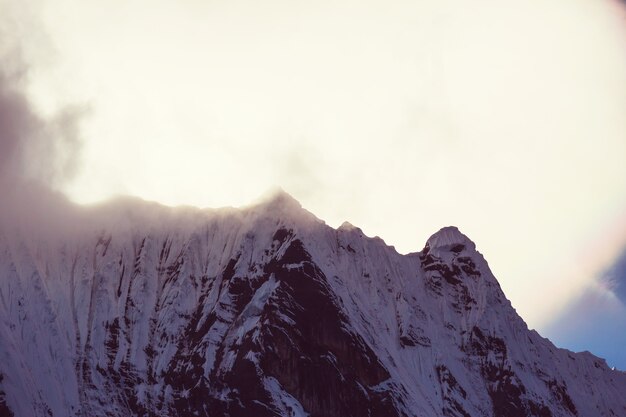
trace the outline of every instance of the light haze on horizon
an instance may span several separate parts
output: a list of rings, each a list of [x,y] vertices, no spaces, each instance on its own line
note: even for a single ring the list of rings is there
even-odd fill
[[[80,120],[82,143],[73,178],[55,185],[74,201],[87,204],[125,193],[170,205],[231,206],[248,205],[268,190],[281,186],[309,210],[334,227],[347,220],[405,253],[420,250],[429,236],[443,226],[456,225],[478,245],[512,303],[531,327],[543,327],[591,287],[610,298],[612,293],[596,281],[626,247],[626,14],[621,2],[605,0],[504,1],[482,0],[469,7],[458,1],[352,1],[316,2],[190,1],[24,1],[0,0],[0,6],[8,12],[2,24],[20,43],[20,57],[28,66],[25,89],[38,114],[48,119],[67,106],[84,106],[85,114]]]

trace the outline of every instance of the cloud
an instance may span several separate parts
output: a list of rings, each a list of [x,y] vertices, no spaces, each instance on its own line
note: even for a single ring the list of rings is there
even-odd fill
[[[23,164],[22,160],[24,151],[23,146],[24,138],[32,137],[33,133],[39,129],[39,120],[32,112],[27,101],[23,95],[10,86],[16,84],[15,76],[11,76],[2,69],[0,69],[0,161],[0,167],[3,176],[14,176]]]
[[[0,33],[3,37],[0,47],[0,181],[4,187],[11,186],[17,188],[25,182],[36,182],[51,188],[57,188],[75,173],[81,146],[80,133],[80,123],[87,110],[86,106],[68,106],[56,111],[50,118],[42,116],[28,95],[29,68],[19,32],[13,33],[7,29],[11,27],[12,19],[5,16],[0,22]]]
[[[602,279],[612,293],[613,292],[626,306],[626,249],[625,247],[622,253],[604,275]]]
[[[626,370],[626,351],[622,348],[626,343],[626,306],[623,295],[621,300],[617,298],[600,285],[596,286],[592,285],[565,309],[547,326],[542,330],[542,334],[549,335],[550,339],[558,346],[575,351],[582,351],[587,350],[600,357],[605,358],[610,366],[614,366],[622,370]]]
[[[557,346],[567,348],[575,351],[588,350],[601,357],[606,358],[610,366],[614,366],[622,370],[626,370],[626,351],[622,348],[626,343],[626,246],[612,265],[593,282],[557,316],[544,328],[542,333],[548,335]]]
[[[81,123],[88,110],[86,106],[64,105],[51,108],[44,115],[31,95],[33,74],[41,70],[41,57],[49,54],[51,44],[43,34],[42,25],[38,25],[36,2],[8,2],[0,0],[0,58],[0,236],[19,230],[23,232],[29,231],[40,236],[46,234],[57,237],[77,228],[77,211],[58,190],[75,174],[81,150]]]

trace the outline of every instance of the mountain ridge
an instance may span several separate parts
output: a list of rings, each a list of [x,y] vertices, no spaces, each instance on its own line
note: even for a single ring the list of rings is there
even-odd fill
[[[604,361],[588,353],[575,354],[559,348],[529,329],[510,304],[475,244],[455,228],[446,227],[432,235],[422,251],[403,256],[378,238],[369,238],[353,225],[332,228],[306,210],[289,195],[281,191],[272,199],[240,209],[200,210],[142,206],[91,209],[72,238],[23,236],[5,227],[0,234],[0,358],[0,412],[17,416],[61,415],[84,416],[160,415],[263,416],[554,416],[617,416],[626,414],[626,374],[610,370]]]

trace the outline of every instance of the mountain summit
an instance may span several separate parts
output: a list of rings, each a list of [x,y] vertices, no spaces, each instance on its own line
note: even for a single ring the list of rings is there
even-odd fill
[[[588,353],[574,353],[556,347],[527,326],[516,313],[472,241],[454,227],[447,227],[432,235],[421,252],[402,256],[379,239],[369,238],[349,223],[335,230],[305,210],[284,191],[260,204],[241,209],[201,210],[168,208],[136,202],[81,211],[80,230],[63,235],[3,228],[0,234],[0,416],[30,417],[49,416],[361,417],[523,417],[626,416],[626,374],[609,369],[604,361]]]
[[[448,246],[454,246],[459,245],[470,248],[474,250],[476,245],[469,238],[459,231],[457,227],[453,226],[449,226],[441,229],[430,237],[427,242],[427,246],[433,249]]]

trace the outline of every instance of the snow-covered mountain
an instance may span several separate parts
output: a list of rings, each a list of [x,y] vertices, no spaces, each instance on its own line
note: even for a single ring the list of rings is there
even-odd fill
[[[62,226],[45,228],[22,222],[3,222],[0,231],[0,416],[232,416],[391,417],[395,416],[516,417],[626,416],[626,373],[610,370],[604,361],[588,353],[575,353],[560,349],[528,327],[516,313],[472,241],[452,226],[434,233],[422,251],[402,256],[380,239],[366,237],[361,230],[347,223],[336,229],[327,226],[283,192],[269,201],[249,208],[215,210],[175,209],[129,201],[87,209],[67,206]],[[59,223],[55,216],[46,223]]]

